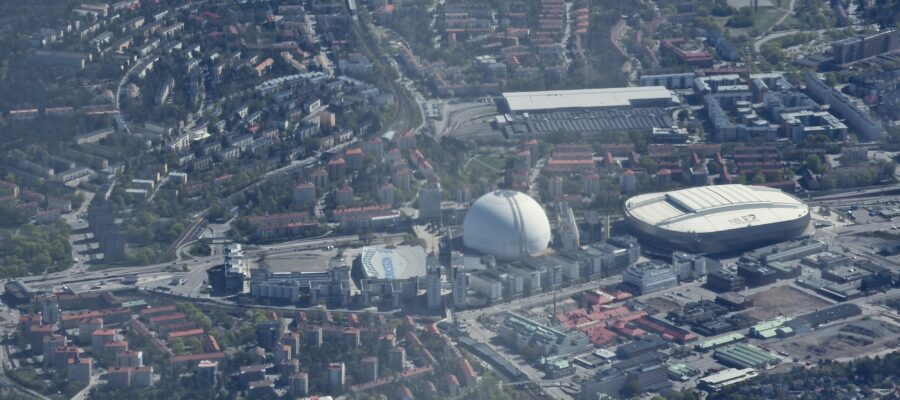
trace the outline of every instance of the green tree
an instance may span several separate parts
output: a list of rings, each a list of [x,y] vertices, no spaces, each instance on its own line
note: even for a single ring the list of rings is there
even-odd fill
[[[807,169],[814,173],[821,173],[822,164],[821,163],[821,159],[816,154],[810,154],[807,158],[805,165]]]
[[[756,185],[763,184],[766,182],[766,178],[764,174],[760,173],[756,173],[753,177],[752,179],[752,183]]]

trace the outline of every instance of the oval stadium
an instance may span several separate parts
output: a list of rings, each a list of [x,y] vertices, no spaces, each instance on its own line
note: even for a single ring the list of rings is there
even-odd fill
[[[810,220],[809,207],[796,197],[772,188],[733,184],[691,188],[673,191],[636,195],[625,202],[624,210],[626,222],[633,233],[655,247],[710,254],[733,252],[787,240],[800,235],[806,230]]]

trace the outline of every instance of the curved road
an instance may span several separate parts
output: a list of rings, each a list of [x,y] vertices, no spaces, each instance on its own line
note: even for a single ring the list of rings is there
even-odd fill
[[[768,41],[794,33],[800,32],[800,30],[791,30],[773,33],[770,33],[773,29],[779,25],[788,17],[793,14],[796,0],[791,0],[785,14],[781,18],[766,31],[767,35],[755,41],[753,45],[755,52],[759,52],[762,45]]]

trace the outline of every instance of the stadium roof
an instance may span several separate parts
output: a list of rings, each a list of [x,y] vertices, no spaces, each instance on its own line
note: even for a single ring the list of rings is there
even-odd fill
[[[671,91],[662,86],[649,86],[645,87],[629,87],[594,89],[568,90],[525,92],[507,92],[502,94],[511,112],[521,112],[557,109],[621,107],[632,106],[635,101],[662,101],[676,104],[678,101]]]
[[[394,248],[385,248],[365,247],[359,257],[365,277],[371,279],[403,279],[424,276],[426,272],[426,252],[421,246],[398,246]]]
[[[659,228],[674,231],[699,233],[716,232],[747,227],[771,224],[800,218],[809,213],[808,207],[800,200],[777,189],[756,186],[736,185],[717,185],[691,188],[669,192],[654,193],[635,196],[626,201],[626,212],[631,218]]]

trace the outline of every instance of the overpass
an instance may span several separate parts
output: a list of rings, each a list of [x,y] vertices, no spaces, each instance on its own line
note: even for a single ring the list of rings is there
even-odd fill
[[[835,193],[819,195],[812,194],[808,202],[813,204],[819,202],[867,197],[873,197],[889,195],[900,194],[900,184],[892,184],[884,186],[874,187],[864,189],[843,191],[839,193]]]

